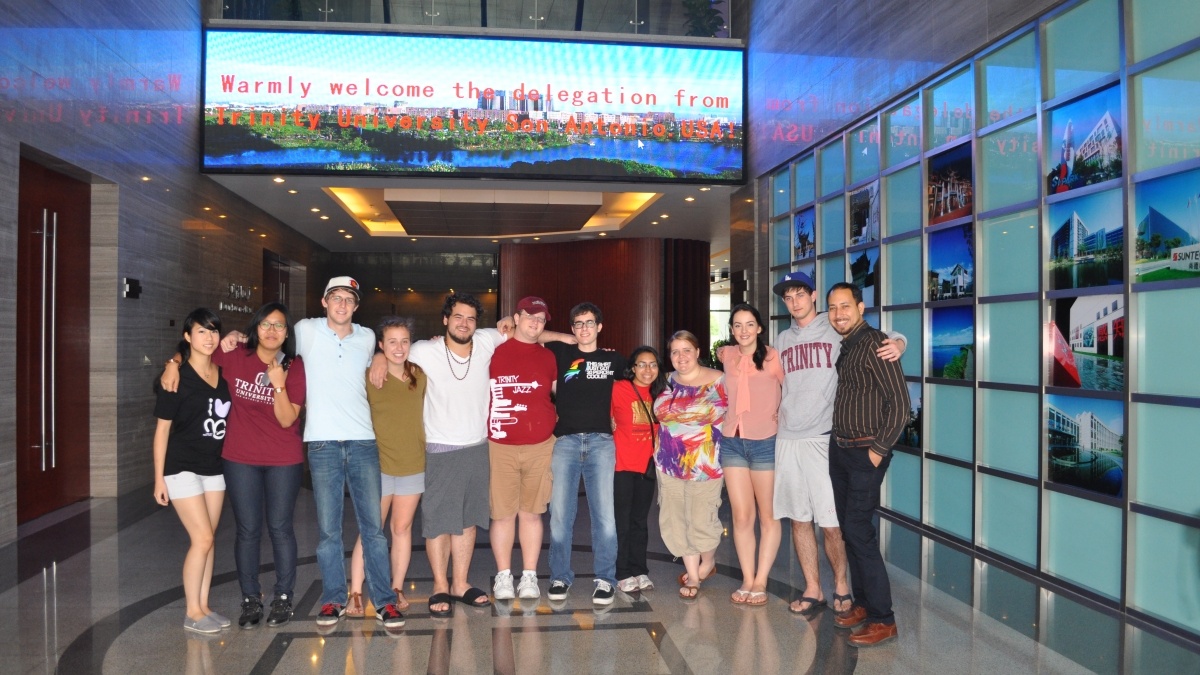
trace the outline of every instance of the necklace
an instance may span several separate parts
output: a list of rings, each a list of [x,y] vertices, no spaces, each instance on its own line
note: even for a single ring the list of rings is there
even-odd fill
[[[460,365],[466,365],[466,370],[460,378],[455,372],[452,360],[451,350],[449,344],[445,344],[445,351],[447,358],[447,365],[452,375],[455,379],[460,381],[465,380],[469,373],[471,362],[473,355],[473,340],[469,347],[469,352],[465,361],[460,361],[457,356],[452,357],[454,362]]]

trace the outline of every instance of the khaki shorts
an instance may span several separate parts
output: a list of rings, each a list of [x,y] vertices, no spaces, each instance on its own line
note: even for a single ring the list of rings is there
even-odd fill
[[[536,514],[546,513],[552,490],[551,459],[556,438],[552,436],[540,443],[525,445],[507,445],[489,441],[490,477],[490,507],[492,520],[502,520],[516,515],[518,511]]]
[[[718,513],[722,500],[723,478],[703,481],[684,480],[668,476],[659,470],[658,475],[660,512],[659,523],[662,539],[673,556],[698,555],[715,550],[719,545],[724,529],[718,517]]]

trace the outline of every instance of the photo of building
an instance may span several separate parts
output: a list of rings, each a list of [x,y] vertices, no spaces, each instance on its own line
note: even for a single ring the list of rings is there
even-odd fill
[[[1117,401],[1055,395],[1047,395],[1046,432],[1049,471],[1048,480],[1114,496],[1122,496],[1124,489],[1125,440],[1123,403]]]
[[[974,271],[973,224],[967,224],[931,232],[929,236],[929,270],[927,282],[928,300],[932,301],[965,298],[974,296]]]
[[[1120,190],[1107,190],[1076,199],[1054,202],[1049,209],[1050,241],[1048,256],[1050,288],[1056,290],[1121,284],[1125,277],[1125,243],[1122,213],[1122,196]]]

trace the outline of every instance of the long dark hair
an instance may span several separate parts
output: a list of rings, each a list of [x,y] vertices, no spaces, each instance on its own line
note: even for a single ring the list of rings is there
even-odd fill
[[[667,378],[665,374],[662,361],[656,349],[647,345],[643,345],[638,347],[632,351],[623,374],[624,378],[631,381],[635,380],[633,369],[637,356],[644,353],[652,355],[658,367],[658,372],[655,380],[651,383],[650,388],[651,399],[653,400],[667,388]]]
[[[386,316],[379,321],[376,331],[381,348],[386,330],[394,328],[403,328],[408,331],[411,345],[415,321],[411,318],[396,316]],[[408,388],[415,391],[417,384],[416,380],[418,375],[423,373],[422,369],[410,360],[406,359],[403,367],[405,375],[408,379]]]
[[[186,317],[183,323],[181,335],[188,336],[197,324],[206,329],[221,333],[221,321],[218,315],[207,308],[202,307],[194,310]],[[181,339],[177,349],[184,363],[189,359],[191,350],[190,343],[185,339]]]
[[[761,316],[758,310],[748,303],[740,303],[731,308],[730,313],[729,325],[732,331],[735,316],[739,312],[743,311],[751,313],[760,330],[756,337],[756,345],[753,355],[753,361],[757,370],[764,370],[764,363],[767,353],[767,345],[763,333],[762,328],[764,328]]]
[[[280,302],[274,301],[262,305],[252,316],[244,333],[247,337],[244,348],[253,353],[259,345],[258,332],[258,326],[271,314],[277,311],[283,315],[285,320],[285,337],[279,350],[284,356],[281,364],[286,370],[295,355],[295,347],[292,338],[292,330],[293,326],[287,306]]]

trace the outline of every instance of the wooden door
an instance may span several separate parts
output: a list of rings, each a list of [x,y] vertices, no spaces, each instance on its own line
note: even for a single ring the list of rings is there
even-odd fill
[[[22,523],[90,496],[89,366],[90,185],[23,158],[20,162],[18,215],[17,348],[17,523]]]

